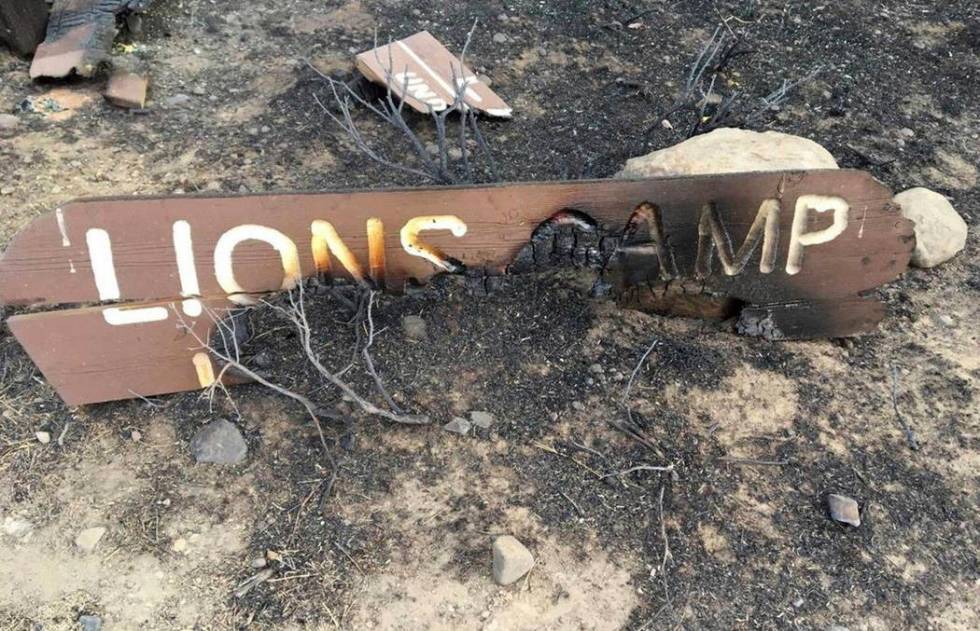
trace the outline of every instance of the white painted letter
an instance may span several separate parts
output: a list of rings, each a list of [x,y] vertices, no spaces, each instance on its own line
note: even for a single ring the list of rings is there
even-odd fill
[[[192,246],[191,231],[190,224],[184,220],[178,220],[173,225],[173,240],[181,288],[181,295],[186,298],[182,303],[183,310],[188,316],[195,317],[200,316],[203,310],[201,302],[197,299],[200,295],[200,290]]]
[[[114,265],[110,235],[105,230],[92,228],[86,231],[86,241],[94,277],[100,301],[120,300],[121,296]],[[103,316],[107,323],[115,326],[160,321],[168,319],[168,310],[164,307],[126,308],[113,307],[102,310]]]
[[[421,231],[442,230],[450,230],[455,237],[463,237],[467,231],[467,225],[456,216],[448,215],[441,216],[423,216],[410,219],[401,230],[400,235],[401,244],[408,254],[426,259],[443,270],[454,271],[455,266],[451,259],[435,247],[421,242],[418,236]]]
[[[215,273],[218,283],[228,295],[228,299],[239,304],[253,304],[255,301],[237,281],[234,275],[232,257],[235,247],[244,240],[256,240],[266,242],[279,252],[284,273],[281,289],[291,289],[302,279],[297,247],[291,239],[277,230],[259,225],[247,224],[235,227],[225,232],[219,239],[214,252]]]
[[[795,210],[787,259],[786,272],[791,275],[801,272],[804,247],[829,242],[841,234],[847,226],[849,210],[849,206],[844,199],[834,196],[810,195],[803,195],[798,198]],[[804,232],[806,228],[810,209],[820,212],[833,211],[833,222],[831,226],[815,232]]]
[[[319,273],[327,273],[330,269],[330,255],[332,254],[337,257],[341,264],[356,281],[363,282],[364,278],[363,268],[353,254],[340,237],[335,228],[328,221],[316,220],[311,223],[312,240],[311,245],[316,268]]]

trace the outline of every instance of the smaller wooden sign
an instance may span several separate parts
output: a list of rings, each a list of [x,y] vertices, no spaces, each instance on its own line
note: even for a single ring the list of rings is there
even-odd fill
[[[455,56],[427,31],[422,31],[404,39],[357,54],[356,61],[358,70],[370,80],[390,88],[392,92],[414,109],[422,113],[439,112],[451,107],[464,85],[462,94],[464,105],[493,116],[508,118],[512,116],[512,109]]]

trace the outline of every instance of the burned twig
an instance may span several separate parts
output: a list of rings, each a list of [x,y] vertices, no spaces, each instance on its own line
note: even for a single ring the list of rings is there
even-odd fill
[[[648,134],[660,127],[675,128],[669,118],[677,114],[691,121],[685,134],[687,138],[724,126],[734,126],[738,127],[759,123],[763,116],[775,110],[785,102],[793,89],[810,80],[821,71],[819,67],[798,80],[783,80],[781,85],[756,101],[748,98],[744,92],[737,90],[722,95],[720,88],[725,72],[736,58],[753,54],[755,50],[742,47],[742,39],[724,22],[716,28],[695,59],[686,76],[682,89],[669,107],[659,115],[648,130]]]
[[[719,460],[730,464],[739,465],[777,466],[784,466],[790,463],[788,460],[763,460],[744,458],[725,456],[721,456]]]
[[[629,399],[632,387],[636,377],[648,356],[659,343],[659,340],[655,339],[646,350],[634,368],[630,376],[623,394],[622,403],[626,410],[629,422],[633,423],[631,408],[629,403]]]
[[[898,404],[898,370],[896,366],[892,366],[892,379],[891,398],[896,419],[903,430],[910,449],[915,450],[919,450],[919,445],[915,434],[911,427],[905,419],[900,410]]]
[[[620,471],[611,472],[603,475],[600,478],[605,479],[611,477],[620,477],[634,472],[641,471],[673,472],[675,468],[673,464],[665,466],[641,465],[634,466]]]
[[[388,46],[389,58],[386,64],[376,60],[384,69],[385,96],[373,102],[348,85],[322,73],[307,60],[307,65],[328,83],[332,100],[332,108],[327,107],[316,94],[314,100],[328,117],[342,129],[359,151],[371,160],[391,169],[440,184],[472,183],[478,180],[477,165],[487,172],[491,181],[498,180],[496,167],[487,143],[478,126],[476,110],[466,105],[465,97],[468,84],[463,72],[465,56],[477,27],[476,20],[468,33],[457,66],[451,67],[454,100],[438,111],[428,103],[428,114],[434,125],[435,137],[435,156],[431,155],[425,144],[410,124],[405,113],[405,100],[397,97],[392,89],[398,82],[391,54],[391,41]],[[356,105],[366,108],[392,128],[398,131],[408,144],[418,166],[408,166],[401,161],[388,158],[366,140],[354,119],[353,108]],[[451,143],[448,121],[451,115],[458,115],[458,129]],[[483,163],[476,165],[472,159],[478,154],[469,150],[470,133]],[[401,94],[408,94],[408,76],[406,71],[402,84]],[[450,162],[458,158],[461,168],[458,172],[450,167]]]

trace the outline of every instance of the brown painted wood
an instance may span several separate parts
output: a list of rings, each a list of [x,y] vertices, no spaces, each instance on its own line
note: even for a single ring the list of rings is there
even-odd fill
[[[422,233],[422,239],[470,269],[495,273],[536,268],[526,255],[544,252],[552,263],[566,245],[572,260],[601,261],[625,303],[647,291],[696,315],[706,304],[722,318],[741,307],[739,327],[744,333],[779,338],[850,335],[874,329],[884,312],[876,300],[858,296],[897,277],[906,269],[914,241],[912,226],[890,203],[891,193],[865,173],[843,170],[803,172],[730,174],[697,177],[514,184],[486,186],[248,196],[99,199],[72,202],[37,220],[17,234],[0,260],[0,302],[12,305],[67,305],[98,302],[105,297],[104,275],[100,294],[88,243],[100,231],[111,243],[117,300],[127,303],[150,301],[177,304],[186,293],[176,255],[175,224],[182,224],[190,236],[199,294],[217,310],[229,308],[228,296],[218,280],[215,258],[216,244],[245,225],[276,229],[295,246],[302,276],[316,273],[310,224],[318,220],[330,222],[365,272],[370,270],[392,290],[399,290],[408,278],[423,282],[441,269],[401,247],[401,228],[421,215],[454,216],[467,225],[466,235],[456,236],[445,230]],[[134,324],[109,324],[104,306],[11,317],[11,330],[66,401],[76,404],[199,388],[192,360],[195,354],[174,308],[164,320]],[[711,201],[735,251],[739,248],[765,199],[779,199],[778,240],[774,240],[774,270],[760,273],[761,247],[755,248],[741,272],[730,276],[720,271],[716,255],[713,274],[697,277],[698,230],[704,206]],[[786,273],[796,201],[803,195],[838,196],[851,207],[841,233],[831,241],[806,247],[799,274]],[[229,258],[234,275],[245,290],[260,293],[280,290],[284,277],[280,253],[261,241],[243,241]],[[645,203],[657,205],[664,237],[659,247],[671,257],[675,277],[665,281],[651,239],[634,230],[633,211]],[[383,221],[384,257],[368,262],[368,219]],[[538,228],[560,224],[554,217],[581,216],[589,234],[576,234],[568,224],[553,231]],[[802,230],[813,233],[830,225],[829,219],[810,212]],[[204,332],[211,319],[192,319],[180,305],[182,317]],[[703,292],[710,302],[678,300],[678,292],[694,297]],[[331,274],[344,276],[338,257],[331,256]]]
[[[408,105],[419,112],[442,111],[453,104],[457,94],[455,80],[466,79],[468,87],[464,100],[467,106],[491,115],[501,117],[511,117],[511,108],[466,66],[427,31],[422,31],[404,39],[360,53],[356,57],[356,64],[359,71],[372,81],[391,88],[392,93],[405,100]]]
[[[203,341],[213,334],[213,316],[222,318],[232,306],[225,298],[206,301],[208,309],[198,318],[180,315],[180,303],[164,302],[140,304],[143,308],[158,306],[169,310],[170,316],[166,321],[128,326],[109,325],[103,316],[105,307],[62,310],[13,316],[8,321],[9,328],[53,387],[69,406],[199,389],[203,387],[193,358],[204,349],[186,329],[190,327]],[[213,372],[220,374],[220,364],[212,359]],[[225,375],[227,384],[237,381],[230,375]]]

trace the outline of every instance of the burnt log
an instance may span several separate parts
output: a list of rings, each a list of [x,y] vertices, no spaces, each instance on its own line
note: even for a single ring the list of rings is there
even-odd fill
[[[45,29],[48,19],[48,5],[46,0],[3,0],[0,4],[0,43],[5,44],[15,53],[22,56],[27,56],[33,53],[45,35]]]

